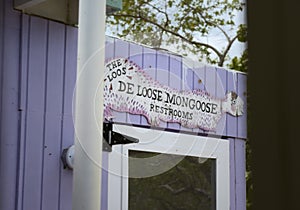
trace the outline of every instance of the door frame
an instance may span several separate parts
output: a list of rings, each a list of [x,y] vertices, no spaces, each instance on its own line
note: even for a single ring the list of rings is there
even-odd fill
[[[170,154],[194,156],[204,158],[211,158],[216,159],[216,210],[230,210],[230,148],[228,140],[194,135],[182,133],[178,133],[161,130],[157,130],[126,125],[113,124],[113,131],[139,139],[139,143],[134,144],[116,145],[112,146],[112,152],[109,153],[108,158],[108,209],[113,209],[128,210],[128,150],[132,150]]]

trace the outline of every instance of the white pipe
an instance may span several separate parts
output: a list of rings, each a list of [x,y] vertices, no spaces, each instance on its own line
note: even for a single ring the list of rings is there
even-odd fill
[[[75,151],[74,158],[73,181],[72,210],[100,210],[101,188],[101,167],[102,145],[103,99],[103,90],[102,83],[104,71],[105,39],[105,20],[106,0],[79,0],[79,25],[78,48],[78,55],[75,109]]]

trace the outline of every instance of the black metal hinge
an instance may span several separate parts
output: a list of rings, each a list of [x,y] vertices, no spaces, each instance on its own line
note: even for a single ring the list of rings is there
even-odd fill
[[[107,152],[111,152],[112,151],[112,147],[113,145],[122,144],[138,143],[139,141],[139,140],[133,137],[121,134],[112,130],[112,124],[114,123],[108,122],[104,122],[103,125],[103,143],[102,150]]]

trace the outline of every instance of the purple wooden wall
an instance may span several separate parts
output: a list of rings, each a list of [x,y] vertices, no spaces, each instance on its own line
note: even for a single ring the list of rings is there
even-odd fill
[[[0,70],[1,68],[0,77],[0,121],[0,184],[1,188],[0,199],[0,209],[9,209],[7,210],[15,209],[17,196],[16,194],[18,169],[19,130],[19,114],[18,110],[19,94],[19,74],[20,30],[20,15],[11,10],[11,6],[8,1],[0,1]]]
[[[54,22],[39,18],[23,15],[22,18],[21,72],[22,76],[20,93],[21,97],[20,106],[22,110],[21,121],[22,119],[20,138],[21,143],[20,148],[20,155],[21,155],[19,184],[22,184],[22,195],[19,195],[19,205],[20,209],[43,209],[47,210],[58,209],[71,209],[72,175],[71,171],[63,170],[60,161],[60,155],[63,149],[73,144],[73,137],[74,133],[73,128],[72,109],[73,91],[76,78],[77,36],[77,29]]]
[[[15,209],[30,210],[52,210],[57,209],[66,210],[71,209],[72,179],[72,172],[63,169],[60,159],[62,149],[72,145],[74,133],[72,114],[72,102],[73,92],[76,76],[77,52],[77,29],[55,22],[36,17],[24,15],[12,9],[12,0],[5,0],[0,3],[0,25],[1,31],[0,35],[1,95],[1,126],[0,163],[1,167],[0,178],[1,193],[0,200],[0,209],[11,210]]]
[[[74,131],[72,116],[72,99],[76,76],[77,53],[77,29],[66,25],[36,17],[22,14],[18,11],[13,10],[12,0],[2,0],[0,4],[0,111],[0,184],[1,188],[0,199],[0,209],[11,210],[55,210],[71,210],[72,178],[72,172],[63,169],[60,159],[60,155],[63,149],[73,144]],[[159,82],[178,89],[194,89],[198,88],[207,90],[217,97],[222,97],[228,91],[235,90],[245,101],[246,81],[246,75],[222,69],[184,60],[181,57],[158,51],[135,44],[107,37],[106,59],[117,57],[128,57],[139,65]],[[244,140],[247,136],[246,129],[246,113],[241,117],[237,118],[229,115],[224,116],[216,132],[205,132],[200,129],[192,129],[183,128],[179,124],[161,123],[162,127],[231,137],[231,210],[245,209],[245,180],[244,176],[245,162],[245,147]],[[131,124],[148,125],[144,117],[122,113],[115,113],[117,117],[116,121]]]

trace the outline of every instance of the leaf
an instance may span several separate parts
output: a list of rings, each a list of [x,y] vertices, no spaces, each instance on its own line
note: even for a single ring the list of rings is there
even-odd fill
[[[245,24],[240,24],[242,25],[239,25],[237,33],[238,39],[238,41],[242,42],[246,42],[247,40],[247,28]]]

